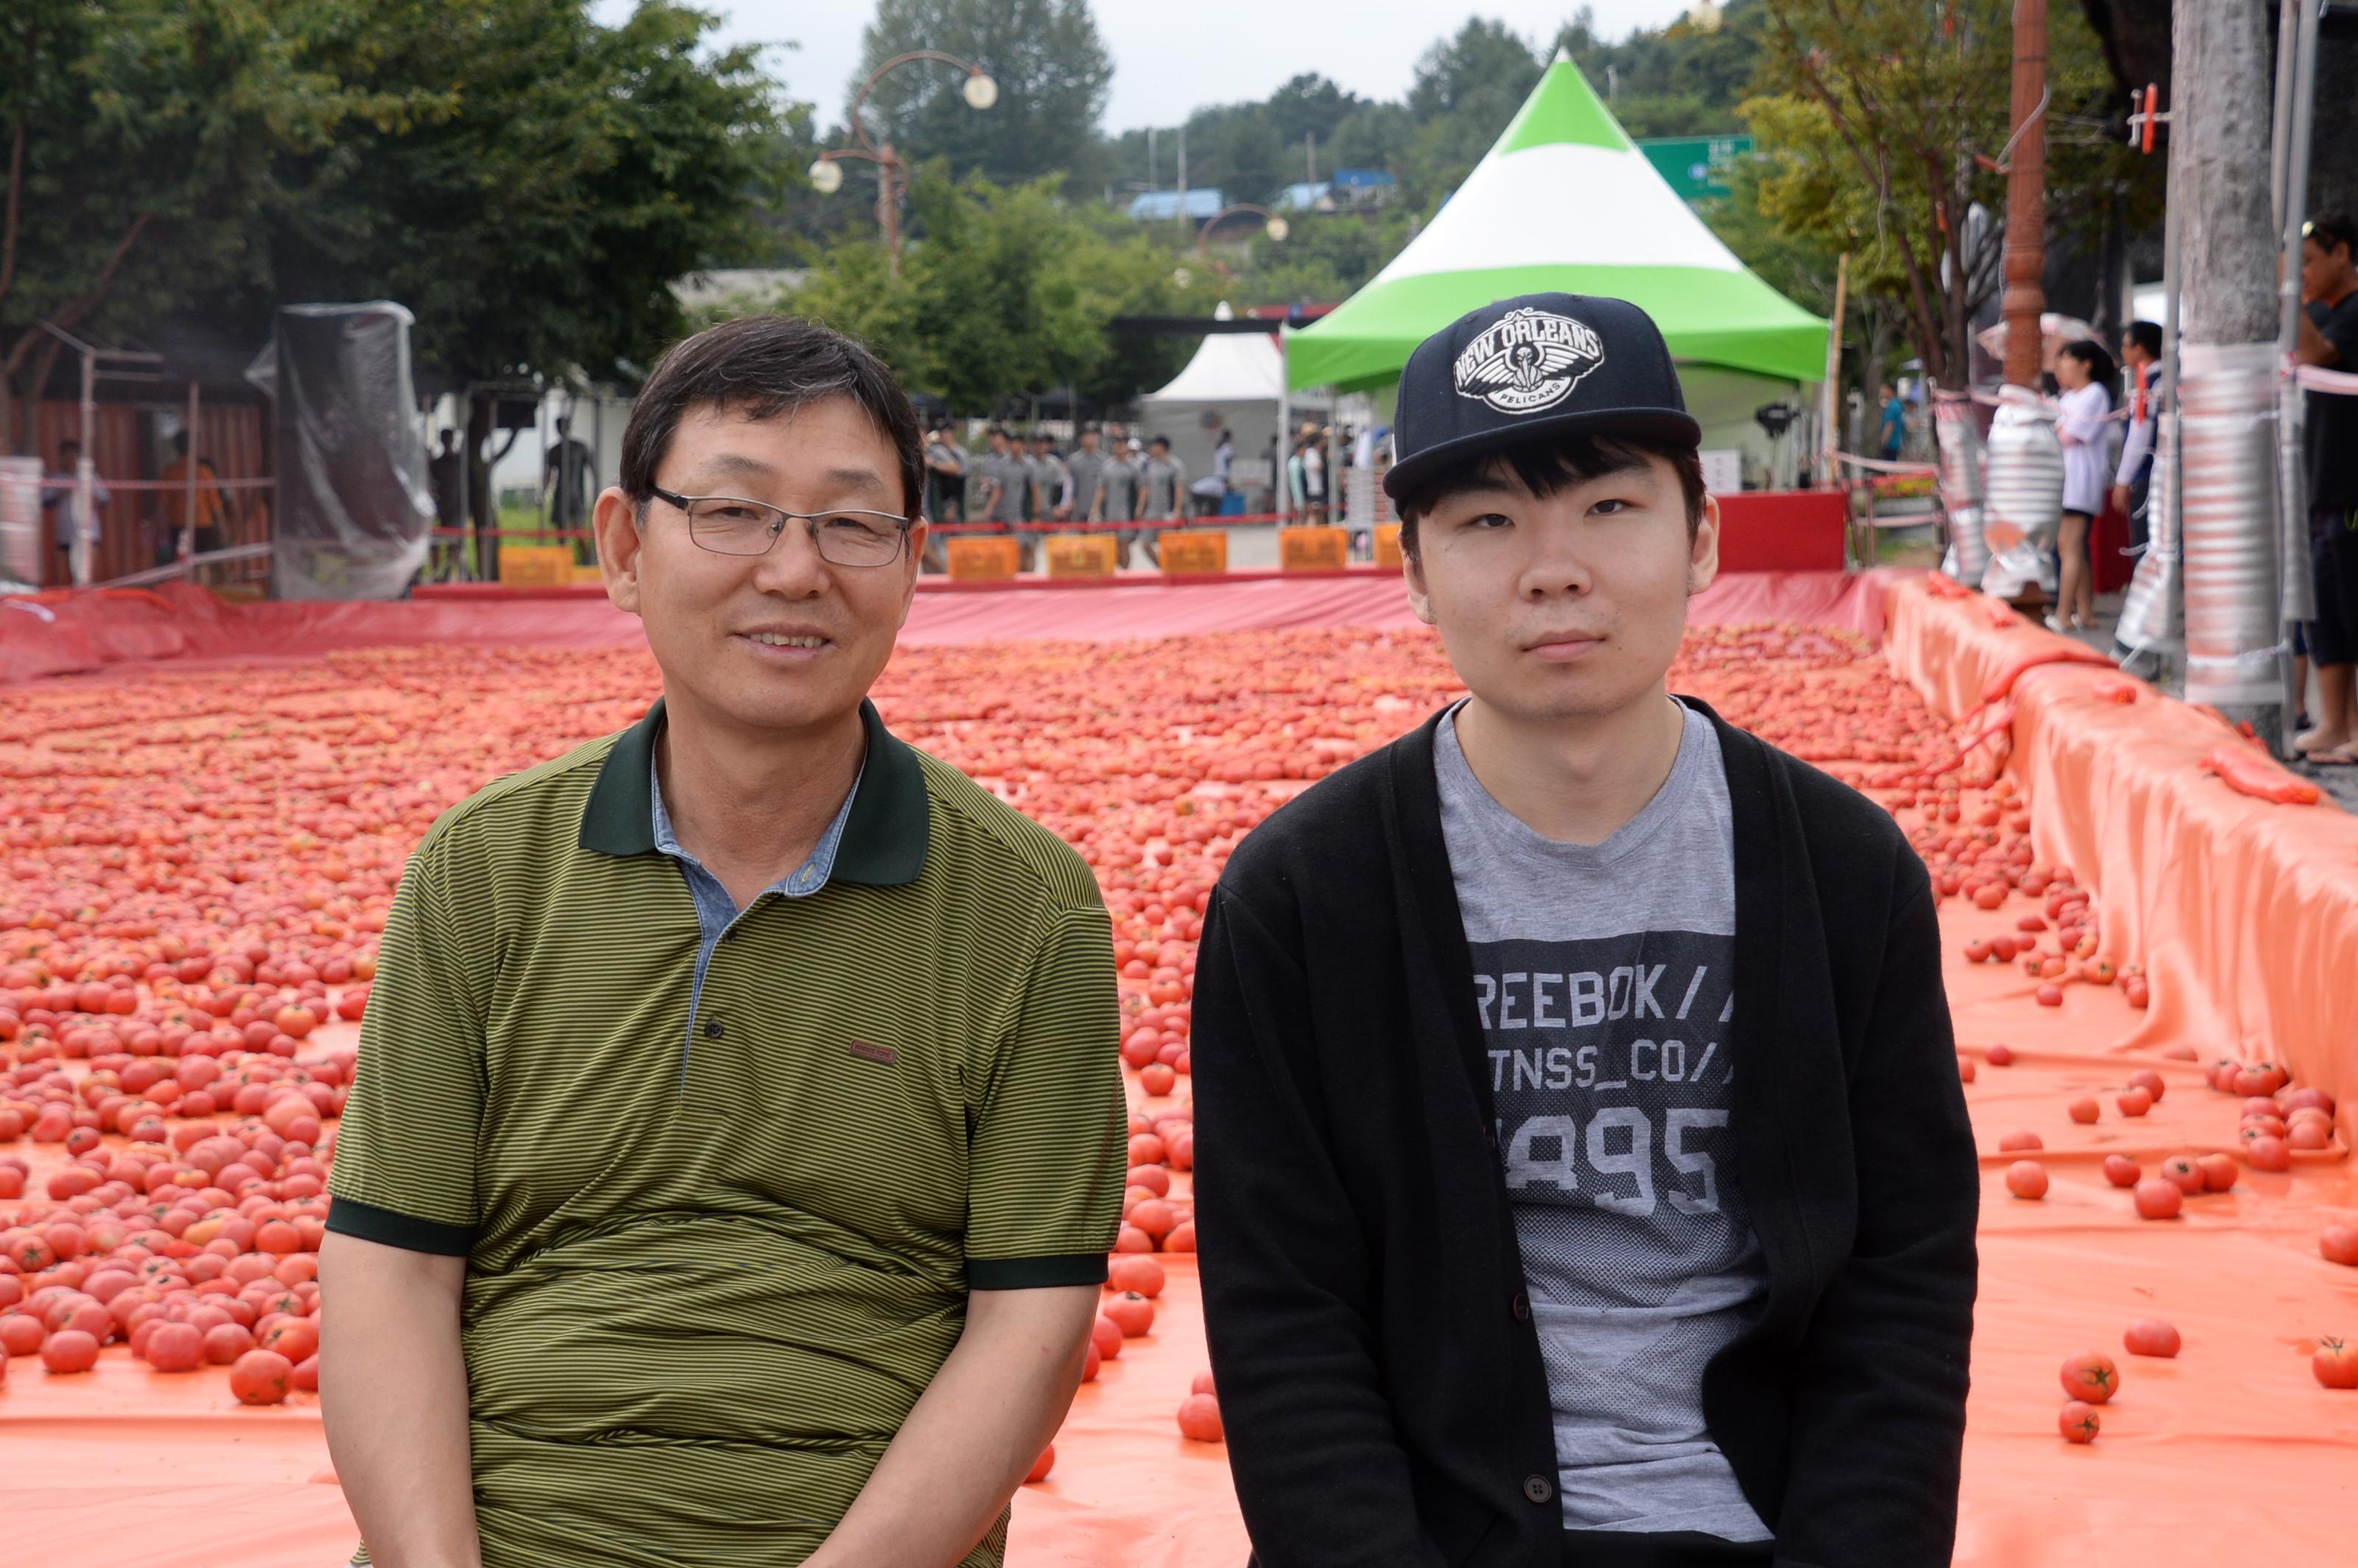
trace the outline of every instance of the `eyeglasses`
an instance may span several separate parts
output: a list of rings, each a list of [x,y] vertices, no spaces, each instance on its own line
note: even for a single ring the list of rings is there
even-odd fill
[[[693,543],[708,551],[732,556],[764,556],[774,545],[790,521],[800,519],[807,524],[820,558],[838,567],[861,568],[883,567],[900,557],[911,523],[906,517],[877,511],[849,510],[808,514],[794,513],[747,499],[724,496],[685,496],[651,485],[651,494],[686,513]]]

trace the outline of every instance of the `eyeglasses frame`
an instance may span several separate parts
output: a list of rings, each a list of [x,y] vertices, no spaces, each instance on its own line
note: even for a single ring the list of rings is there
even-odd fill
[[[759,559],[773,551],[785,532],[784,524],[798,519],[809,524],[813,547],[827,564],[853,570],[874,569],[893,564],[906,553],[910,531],[915,519],[869,508],[837,508],[821,514],[800,514],[748,497],[719,494],[685,495],[651,484],[649,493],[682,511],[688,518],[692,543],[710,553],[747,559]],[[776,514],[781,521],[763,551],[748,553],[713,550],[695,539],[691,503],[705,501],[729,501]],[[897,546],[892,556],[873,563],[845,563],[827,558],[819,544],[816,524],[818,518],[846,513],[891,518],[899,525]]]

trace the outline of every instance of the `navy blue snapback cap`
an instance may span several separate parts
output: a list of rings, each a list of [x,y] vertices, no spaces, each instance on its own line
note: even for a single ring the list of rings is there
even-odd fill
[[[1686,411],[1678,375],[1665,341],[1652,319],[1634,303],[1608,297],[1543,292],[1500,300],[1467,314],[1424,341],[1412,353],[1401,373],[1392,439],[1393,460],[1383,487],[1395,499],[1439,466],[1528,441],[1574,433],[1638,435],[1691,448],[1701,444],[1700,424]]]

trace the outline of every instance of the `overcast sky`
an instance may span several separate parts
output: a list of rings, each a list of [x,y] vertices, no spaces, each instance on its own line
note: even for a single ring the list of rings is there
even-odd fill
[[[1428,0],[1094,0],[1094,13],[1117,68],[1104,125],[1111,134],[1138,126],[1177,124],[1196,106],[1260,98],[1299,71],[1319,70],[1364,98],[1399,98],[1410,85],[1416,59],[1435,38],[1454,33],[1474,14],[1503,21],[1534,43],[1544,43],[1578,7],[1580,0],[1489,0],[1460,11]],[[800,47],[771,53],[771,68],[795,98],[815,102],[822,126],[839,122],[848,83],[861,57],[861,38],[874,5],[851,0],[827,5],[806,0],[705,0],[705,6],[726,16],[719,35],[729,41],[792,41]],[[1600,37],[1617,39],[1638,26],[1660,26],[1686,11],[1692,0],[1591,0]],[[630,0],[600,0],[599,13],[610,22],[628,14]]]

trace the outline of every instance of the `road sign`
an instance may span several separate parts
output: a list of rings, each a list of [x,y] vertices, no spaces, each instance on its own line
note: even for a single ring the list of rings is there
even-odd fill
[[[1719,136],[1648,139],[1637,142],[1640,150],[1681,198],[1691,202],[1703,198],[1726,196],[1729,192],[1724,178],[1726,166],[1751,152],[1754,139],[1748,135],[1725,135]]]

